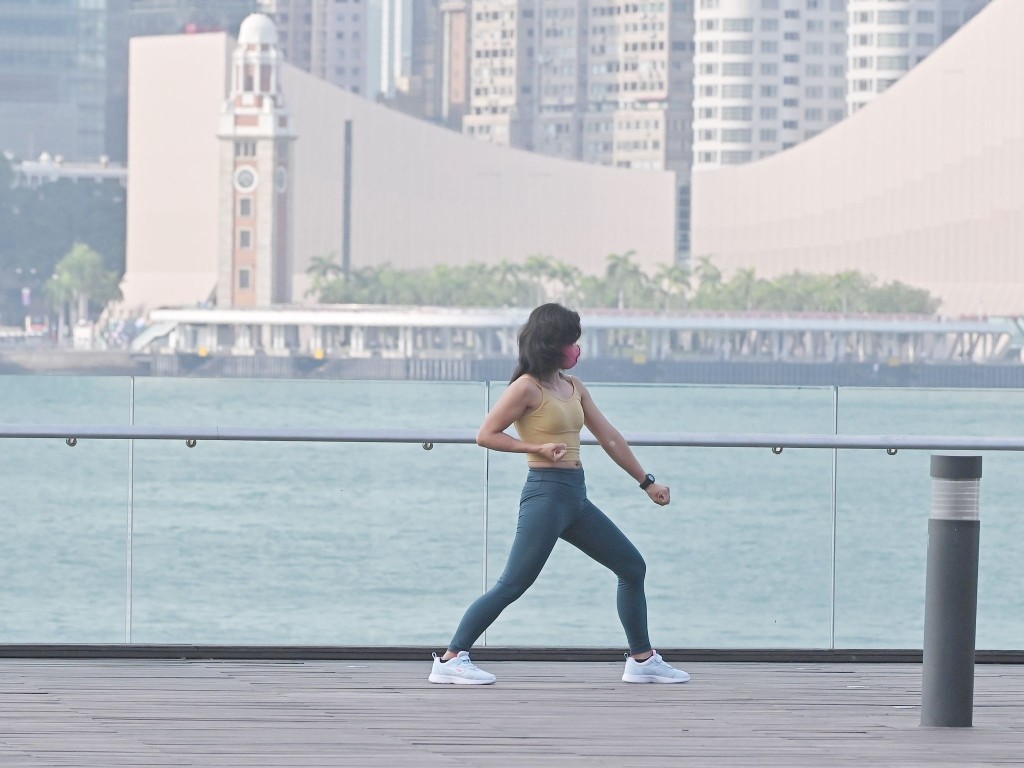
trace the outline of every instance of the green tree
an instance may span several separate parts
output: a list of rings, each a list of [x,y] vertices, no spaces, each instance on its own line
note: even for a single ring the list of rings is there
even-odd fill
[[[549,300],[575,304],[576,288],[582,276],[582,270],[575,266],[559,261],[553,261],[552,268]]]
[[[536,254],[528,256],[523,266],[522,272],[529,283],[532,293],[530,303],[536,305],[543,303],[547,300],[548,296],[547,284],[557,273],[553,260],[549,257],[541,254]]]
[[[929,292],[923,289],[913,287],[898,281],[892,281],[873,290],[868,298],[867,305],[868,312],[891,314],[896,313],[921,314],[934,314],[941,304],[941,300],[931,296]]]
[[[698,257],[693,273],[697,283],[697,288],[691,302],[693,306],[703,309],[718,309],[723,300],[721,297],[723,280],[721,271],[712,263],[710,256],[706,255]]]
[[[759,280],[753,268],[745,268],[737,271],[725,286],[725,292],[728,297],[727,301],[732,307],[750,311],[758,308],[763,281]]]
[[[118,285],[120,277],[117,272],[106,269],[102,255],[87,245],[76,242],[71,249],[57,264],[51,280],[46,284],[45,291],[54,308],[62,310],[65,305],[70,305],[70,320],[72,324],[89,319],[91,305],[101,309],[109,302],[122,297]]]
[[[867,306],[864,299],[874,290],[874,280],[856,271],[845,271],[833,276],[831,281],[832,301],[836,311],[844,313],[865,311]]]
[[[691,286],[691,273],[677,265],[661,265],[651,278],[637,263],[635,251],[608,255],[604,275],[588,275],[547,255],[533,254],[521,263],[505,261],[497,265],[474,263],[459,266],[439,265],[430,269],[400,270],[388,265],[355,269],[348,277],[334,276],[336,268],[327,256],[315,260],[310,270],[322,301],[329,303],[369,303],[453,306],[534,306],[545,301],[564,301],[577,308],[679,309],[689,307],[727,311],[738,311],[934,313],[940,303],[925,291],[896,282],[877,287],[875,279],[852,270],[834,275],[791,272],[772,279],[759,278],[753,268],[739,269],[727,281],[708,256],[700,257],[692,275],[699,282],[695,292]]]
[[[659,295],[659,307],[665,310],[681,309],[687,305],[687,297],[691,289],[690,272],[684,267],[674,263],[660,266],[654,276],[652,282]]]
[[[304,294],[307,298],[314,297],[320,298],[328,284],[342,276],[342,266],[335,259],[335,254],[317,255],[312,257],[310,264],[305,273],[310,276],[311,280],[310,286]]]
[[[524,306],[529,303],[532,290],[523,265],[504,259],[498,266],[495,275],[497,280],[496,291],[502,298],[501,306]]]
[[[614,306],[620,309],[650,307],[652,294],[650,280],[635,260],[636,252],[631,250],[623,254],[609,254],[606,260],[605,283],[614,299]]]
[[[56,263],[77,242],[88,243],[103,255],[104,268],[122,277],[125,265],[126,191],[116,180],[103,182],[62,180],[44,183],[37,187],[14,186],[15,177],[11,160],[0,153],[0,323],[22,316],[20,288],[31,288],[34,295],[43,295],[41,289],[54,272]]]

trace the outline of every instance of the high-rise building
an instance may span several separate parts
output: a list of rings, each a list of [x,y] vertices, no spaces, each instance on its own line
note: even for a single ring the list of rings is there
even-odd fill
[[[676,173],[676,257],[684,261],[690,253],[690,181],[692,162],[694,11],[691,0],[626,4],[613,0],[590,0],[583,31],[586,38],[577,72],[585,105],[582,115],[579,159],[638,170],[664,170]]]
[[[407,40],[403,38],[402,46],[394,50],[388,58],[394,65],[400,65],[392,79],[392,86],[388,92],[382,88],[380,96],[385,103],[408,114],[433,122],[447,124],[442,114],[443,89],[444,39],[443,26],[445,18],[440,0],[409,0],[408,7],[403,12],[402,29],[409,32]]]
[[[533,149],[534,71],[536,55],[535,22],[538,0],[469,0],[470,22],[470,87],[469,102],[463,122],[463,131],[474,138],[491,143],[528,149]]]
[[[469,110],[463,122],[465,132],[483,140],[596,163],[641,169],[673,169],[689,166],[689,126],[692,115],[692,3],[687,0],[622,5],[616,0],[474,0],[471,4],[470,59],[471,65]]]
[[[675,171],[679,182],[678,226],[680,255],[688,251],[689,186],[693,89],[693,3],[689,0],[627,4],[610,0],[473,0],[470,5],[470,101],[463,123],[464,132],[478,139],[587,162],[641,170]]]
[[[371,33],[379,43],[377,71],[379,72],[379,84],[375,90],[375,96],[386,100],[394,98],[397,93],[408,93],[408,76],[410,68],[410,15],[407,0],[375,0],[380,9],[380,22],[371,28]]]
[[[128,37],[223,31],[236,36],[242,20],[258,9],[258,0],[219,0],[215,3],[198,0],[116,0],[128,13],[109,14],[108,29],[108,80],[109,84],[106,131],[107,137],[107,153],[113,160],[125,160],[127,153]],[[108,9],[114,0],[107,0]]]
[[[278,30],[281,48],[288,62],[326,81],[420,118],[448,125],[454,119],[457,126],[465,107],[466,74],[459,52],[465,53],[465,26],[459,24],[457,7],[461,2],[463,18],[468,0],[286,0],[258,0],[261,11],[274,21]],[[450,62],[455,69],[450,72],[444,68]],[[451,50],[445,48],[446,42],[454,46]]]
[[[848,112],[852,114],[884,92],[984,7],[990,0],[849,0],[847,95]]]
[[[846,0],[696,0],[695,21],[694,167],[740,164],[768,156],[814,136],[845,117]]]
[[[527,73],[529,82],[525,87],[531,88],[535,113],[531,122],[533,133],[531,143],[534,150],[546,154],[579,159],[582,155],[583,118],[587,108],[587,46],[588,0],[540,0],[536,4],[533,18],[532,33],[534,72]]]
[[[257,8],[257,0],[218,0],[217,4],[196,0],[54,0],[50,2],[0,2],[0,150],[33,160],[43,153],[75,162],[126,161],[127,151],[128,39],[133,36],[175,34],[186,32],[225,31],[235,34],[242,19]]]
[[[689,174],[693,91],[693,2],[621,4],[615,0],[590,0],[587,33],[586,58],[581,61],[586,106],[583,119],[582,160],[642,170],[671,170]]]
[[[442,55],[438,46],[441,18],[438,0],[258,0],[261,12],[272,18],[278,29],[282,51],[289,62],[331,83],[423,118],[435,120],[440,103],[439,64]]]
[[[322,79],[356,93],[372,96],[379,90],[381,79],[372,77],[370,70],[370,3],[365,0],[259,0],[262,11],[272,19],[277,27],[281,51],[288,62]]]
[[[219,0],[212,2],[205,0],[128,0],[130,4],[129,31],[130,36],[143,36],[220,31],[225,31],[234,36],[238,34],[239,27],[243,19],[258,9],[258,0]]]
[[[471,39],[470,32],[470,0],[440,0],[439,8],[441,15],[438,33],[437,87],[439,107],[437,122],[457,130],[462,130],[463,121],[470,104]]]
[[[128,11],[127,0],[66,0],[60,3],[0,3],[0,151],[8,151],[20,158],[35,158],[44,152],[70,160],[95,161],[107,154],[123,159],[123,131],[111,125],[118,111],[108,114],[113,97],[123,98],[126,91],[127,41],[125,17]],[[114,128],[108,137],[108,126]]]

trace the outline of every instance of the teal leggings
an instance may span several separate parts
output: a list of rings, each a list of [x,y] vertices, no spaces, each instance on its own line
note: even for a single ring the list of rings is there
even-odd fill
[[[631,655],[652,650],[648,634],[646,601],[644,587],[646,565],[638,550],[608,517],[587,499],[583,470],[530,469],[522,492],[517,529],[504,572],[493,587],[475,601],[467,610],[449,646],[452,651],[468,650],[508,605],[523,595],[539,575],[557,540],[563,539],[618,575],[617,611],[625,632]]]

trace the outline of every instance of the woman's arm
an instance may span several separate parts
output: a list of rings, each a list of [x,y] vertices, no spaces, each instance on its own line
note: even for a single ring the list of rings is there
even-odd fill
[[[607,454],[639,484],[645,479],[646,473],[622,434],[614,427],[597,407],[587,389],[579,379],[573,377],[580,390],[584,413],[585,425],[598,441]],[[646,490],[649,497],[658,505],[667,505],[670,501],[670,490],[668,486],[653,482]]]
[[[485,418],[478,432],[476,441],[479,446],[498,451],[518,453],[533,453],[542,455],[550,461],[559,461],[565,454],[567,446],[563,443],[549,443],[541,444],[527,443],[506,433],[507,428],[528,412],[539,407],[542,400],[542,393],[538,385],[524,375],[511,384],[502,395]]]

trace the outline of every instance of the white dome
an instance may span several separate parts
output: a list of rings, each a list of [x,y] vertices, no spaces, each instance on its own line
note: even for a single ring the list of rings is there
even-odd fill
[[[244,19],[240,26],[238,40],[239,44],[247,45],[254,44],[269,44],[276,45],[278,41],[276,28],[273,22],[268,16],[261,14],[251,14]]]

